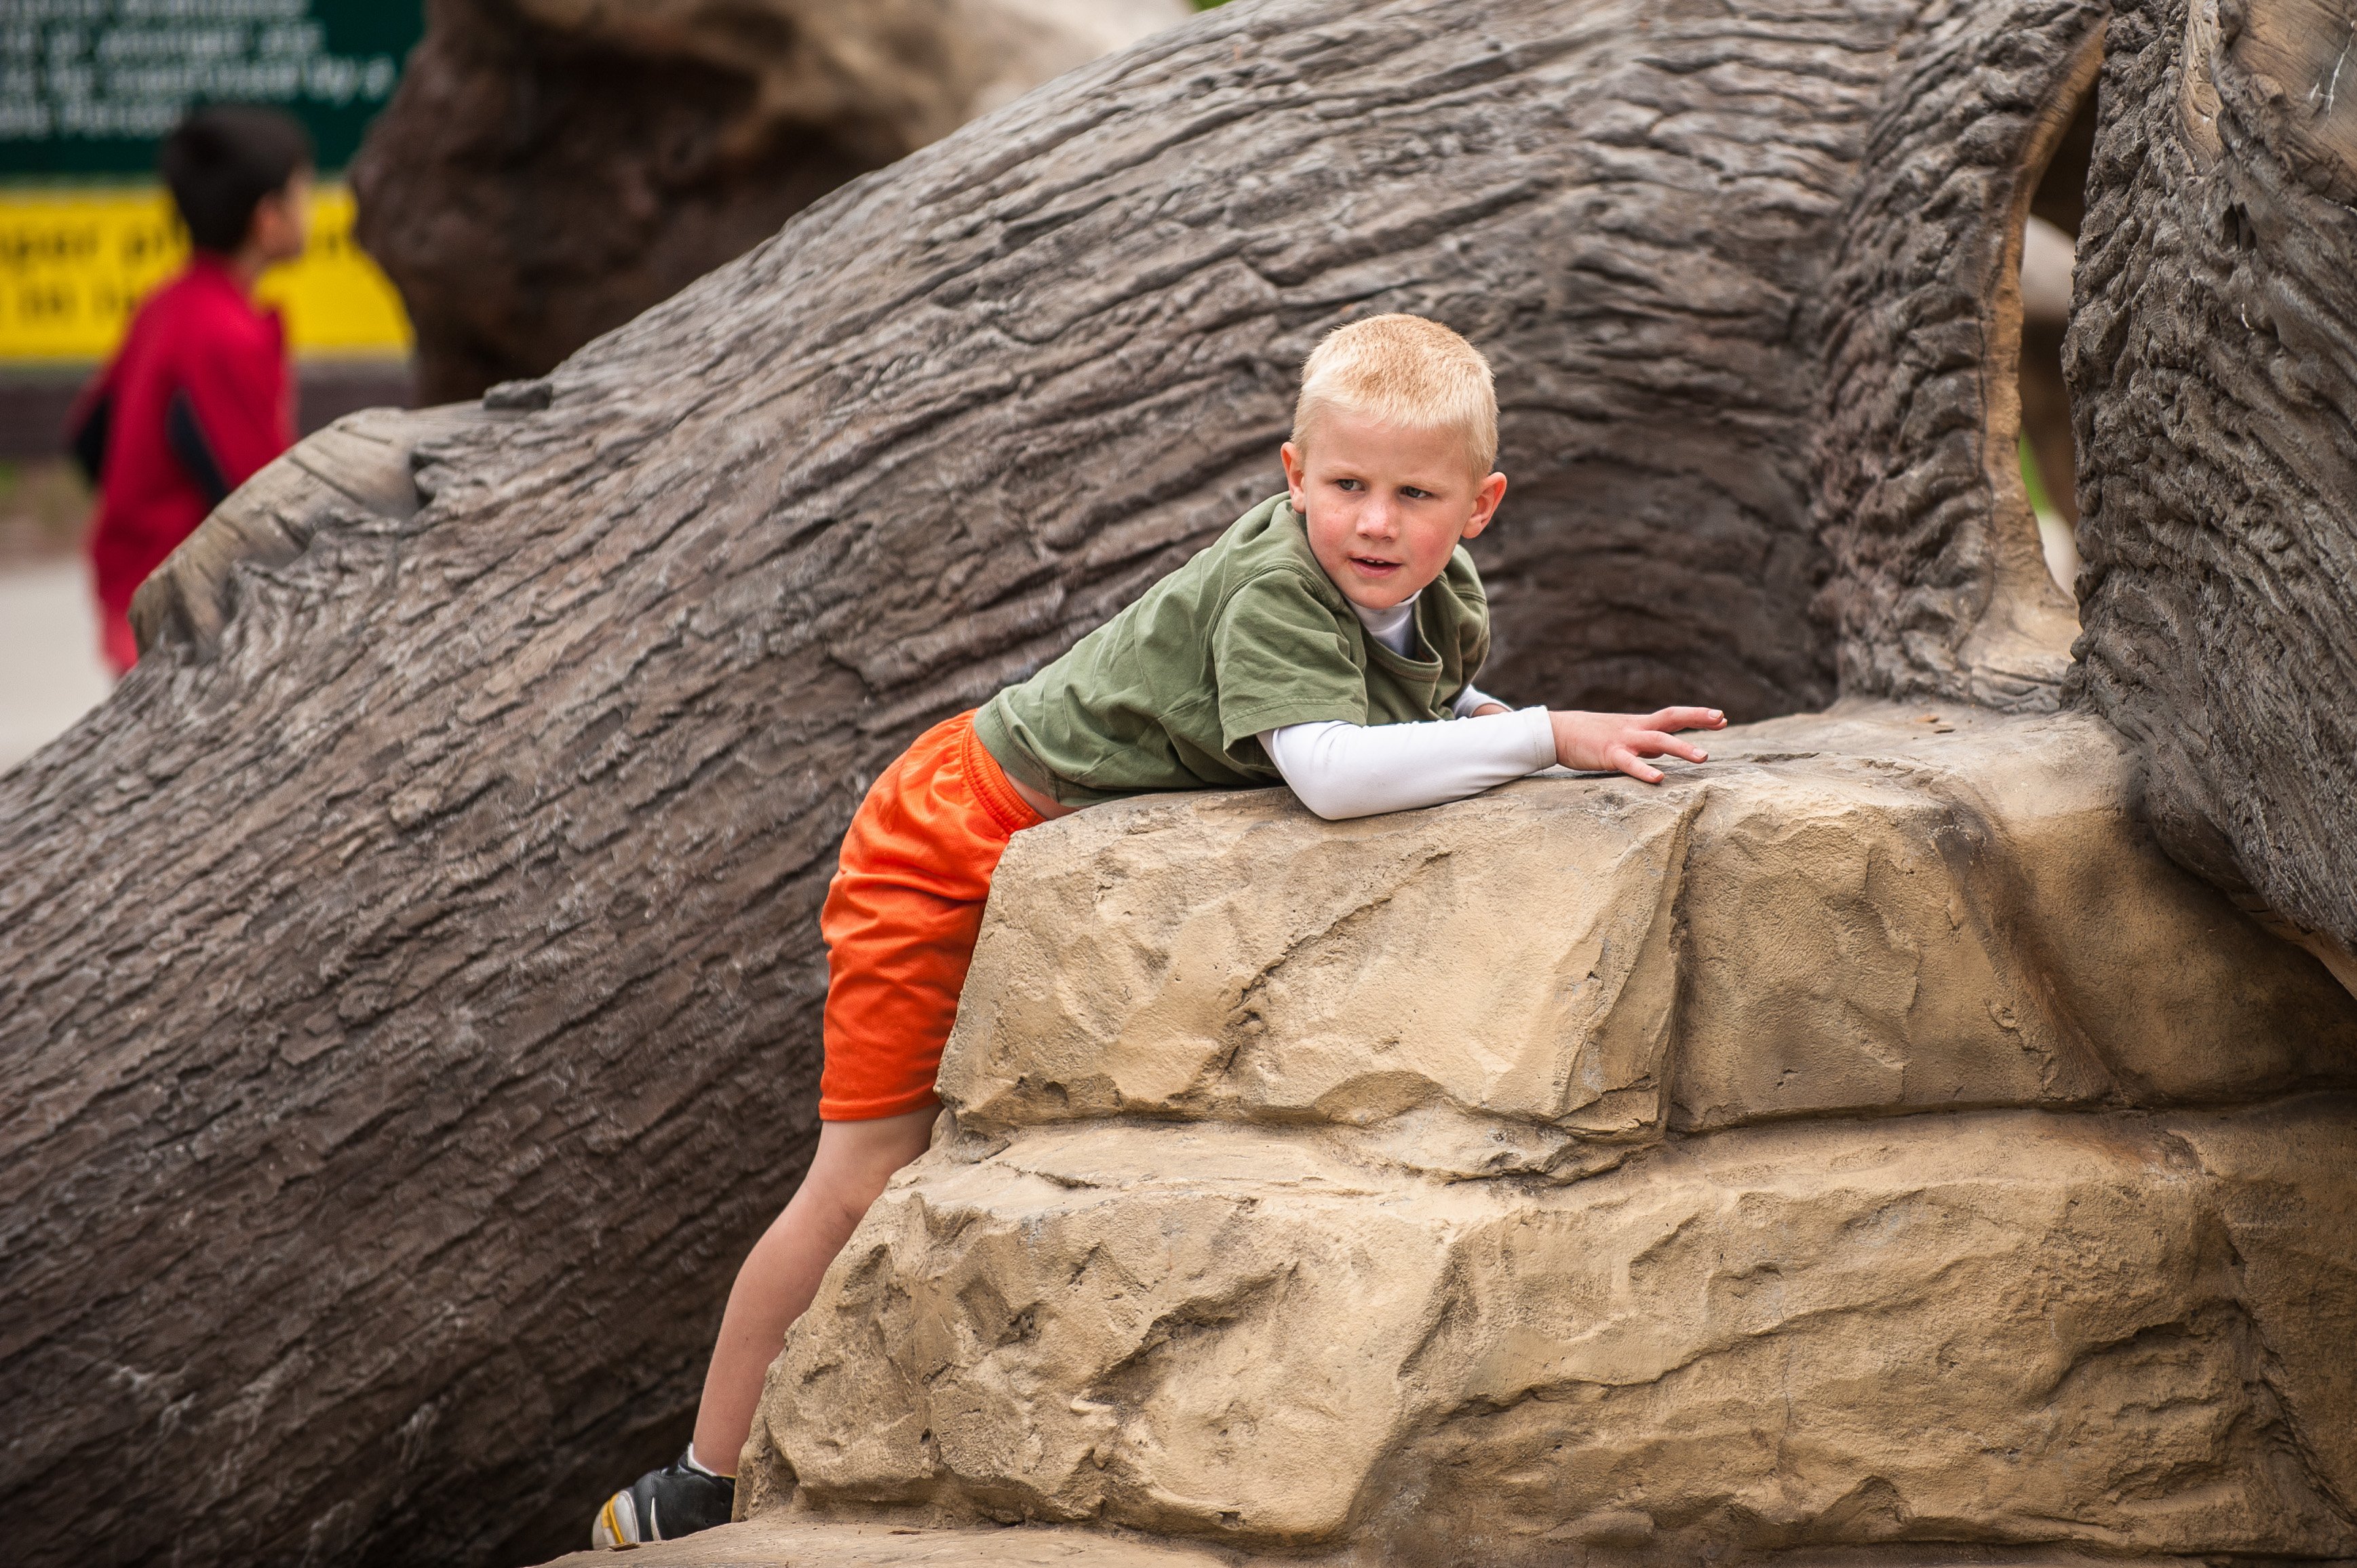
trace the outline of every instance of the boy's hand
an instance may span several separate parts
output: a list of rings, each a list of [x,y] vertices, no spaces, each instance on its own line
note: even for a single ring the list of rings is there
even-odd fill
[[[1722,712],[1712,708],[1669,707],[1643,715],[1551,710],[1548,716],[1554,734],[1557,761],[1566,768],[1582,771],[1619,770],[1644,783],[1658,783],[1664,775],[1640,759],[1669,755],[1699,764],[1708,759],[1703,748],[1679,738],[1673,732],[1695,729],[1721,729],[1727,725]]]

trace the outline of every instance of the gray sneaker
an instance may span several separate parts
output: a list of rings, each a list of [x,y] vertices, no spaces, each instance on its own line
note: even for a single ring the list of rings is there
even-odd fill
[[[598,1548],[676,1539],[730,1521],[734,1498],[734,1478],[711,1472],[694,1461],[692,1445],[672,1465],[647,1473],[630,1487],[612,1495],[600,1509],[593,1525],[592,1546]]]

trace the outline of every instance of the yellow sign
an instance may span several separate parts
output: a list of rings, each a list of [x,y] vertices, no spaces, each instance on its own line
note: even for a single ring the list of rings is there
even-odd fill
[[[139,300],[179,269],[188,247],[167,195],[158,187],[0,188],[0,362],[96,360],[113,352]],[[352,238],[353,203],[349,188],[329,184],[314,191],[309,247],[301,260],[264,274],[255,292],[283,311],[296,354],[405,357],[414,339],[396,291]]]

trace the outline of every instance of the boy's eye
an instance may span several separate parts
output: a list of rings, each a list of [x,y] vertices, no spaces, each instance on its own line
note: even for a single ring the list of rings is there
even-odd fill
[[[1353,478],[1342,478],[1334,481],[1338,488],[1347,491],[1354,491],[1363,489],[1362,481]]]
[[[1432,493],[1412,486],[1401,486],[1398,492],[1404,497],[1410,499],[1429,499]]]

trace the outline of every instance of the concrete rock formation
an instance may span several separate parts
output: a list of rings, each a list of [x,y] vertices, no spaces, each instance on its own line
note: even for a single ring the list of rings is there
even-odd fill
[[[353,167],[361,242],[398,284],[418,334],[418,394],[428,404],[475,396],[497,381],[544,373],[566,355],[773,233],[792,214],[858,174],[882,166],[1056,75],[1190,15],[1186,0],[430,0],[427,34]]]
[[[996,1524],[917,1529],[897,1520],[826,1520],[773,1515],[759,1521],[728,1526],[682,1540],[640,1547],[631,1568],[1235,1568],[1247,1555],[1216,1546],[1107,1530],[1011,1530]],[[585,1552],[562,1558],[563,1568],[612,1568],[613,1558],[602,1552]]]
[[[2132,816],[2133,758],[2102,725],[2069,715],[2007,721],[1966,707],[1931,715],[1861,703],[1825,716],[1771,721],[1712,739],[1713,764],[1657,789],[1602,780],[1512,789],[1441,811],[1318,826],[1279,792],[1125,806],[1015,843],[941,1081],[970,1130],[1117,1116],[1373,1125],[1409,1112],[1457,1122],[1480,1156],[1448,1175],[1549,1174],[1660,1136],[1799,1116],[1978,1107],[2210,1104],[2281,1092],[2357,1073],[2357,1008],[2321,967],[2237,917],[2224,897],[2171,868]]]
[[[878,1204],[774,1367],[746,1469],[754,1517],[893,1507],[937,1518],[1089,1521],[1259,1549],[1331,1550],[1382,1563],[1553,1563],[1583,1547],[1644,1563],[1903,1542],[2332,1560],[2357,1554],[2357,1271],[2338,1242],[2357,1213],[2357,1005],[2317,961],[2271,937],[2158,852],[2132,816],[2132,759],[2098,723],[1857,705],[1735,732],[1656,792],[1620,779],[1547,778],[1443,809],[1331,827],[1275,792],[1105,807],[1017,837],[1004,865],[941,1081],[954,1120]]]

